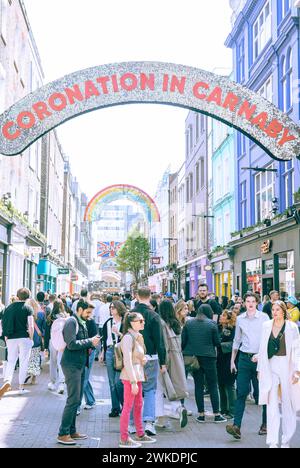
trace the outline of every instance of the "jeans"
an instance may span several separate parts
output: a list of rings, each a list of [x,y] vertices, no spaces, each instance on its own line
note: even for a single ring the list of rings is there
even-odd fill
[[[84,382],[83,393],[87,405],[92,406],[96,403],[96,401],[93,390],[92,386],[89,380],[96,354],[96,349],[94,349],[91,353],[89,357],[89,367],[85,367],[85,377]]]
[[[220,401],[218,389],[218,380],[216,362],[216,358],[202,357],[197,356],[200,365],[200,369],[193,372],[193,376],[195,384],[195,394],[197,407],[199,413],[205,413],[204,400],[204,395],[205,377],[207,383],[210,395],[211,402],[214,414],[218,414],[220,411]]]
[[[139,391],[138,395],[134,396],[131,390],[131,383],[128,381],[123,381],[124,389],[124,403],[122,412],[120,420],[120,426],[121,440],[125,442],[129,439],[128,429],[131,411],[133,410],[134,421],[138,437],[143,437],[144,433],[142,418],[143,400],[143,391],[141,382],[138,383]]]
[[[33,343],[29,338],[22,338],[20,339],[11,339],[7,340],[8,360],[5,373],[4,381],[10,384],[12,383],[14,373],[17,362],[19,358],[19,385],[22,386],[25,382],[27,374]]]
[[[235,411],[236,393],[235,386],[234,384],[232,385],[219,385],[220,396],[221,404],[221,413],[224,414],[229,415],[227,414],[233,415]]]
[[[114,351],[113,347],[107,349],[106,354],[106,364],[109,382],[111,396],[112,404],[112,410],[120,412],[123,405],[123,384],[119,377],[121,373],[116,371],[114,368]]]
[[[61,361],[63,353],[64,352],[57,351],[53,346],[51,340],[50,341],[49,345],[50,357],[50,380],[52,384],[56,385],[57,383],[60,384],[64,384],[65,378],[64,380],[64,375],[61,366]]]
[[[72,435],[76,433],[76,424],[77,408],[80,406],[82,398],[85,374],[85,367],[79,368],[72,366],[62,366],[65,378],[65,382],[67,386],[67,392],[68,396],[63,414],[62,419],[61,425],[59,431],[59,436]]]
[[[234,425],[241,427],[245,409],[246,404],[246,400],[248,396],[251,382],[253,382],[254,389],[258,387],[257,370],[257,364],[252,362],[251,357],[246,354],[241,352],[239,358],[238,364],[237,385],[237,400],[235,406],[235,412]],[[263,407],[263,425],[267,424],[266,423],[266,407]]]
[[[159,364],[158,359],[148,361],[144,369],[146,377],[146,382],[143,382],[144,403],[143,418],[144,422],[155,422],[156,416],[155,411],[156,393],[158,377],[159,368]]]

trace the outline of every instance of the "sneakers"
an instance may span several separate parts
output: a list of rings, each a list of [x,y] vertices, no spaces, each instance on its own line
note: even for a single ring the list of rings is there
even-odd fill
[[[65,388],[64,384],[60,384],[58,388],[58,393],[59,395],[63,395],[65,390]]]
[[[122,448],[126,448],[124,449],[131,448],[138,448],[142,447],[142,444],[130,438],[129,437],[127,441],[122,441],[122,439],[119,443],[119,447]]]
[[[263,424],[260,428],[259,433],[260,436],[264,436],[267,435],[267,427],[264,425]]]
[[[71,440],[72,439],[76,441],[77,440],[84,440],[88,439],[88,436],[84,434],[74,433],[76,434],[71,434],[70,438],[71,436]]]
[[[288,444],[282,444],[281,447],[283,449],[290,449],[290,445]]]
[[[60,444],[69,446],[74,445],[76,445],[76,441],[73,439],[72,439],[70,435],[67,435],[63,436],[58,436],[57,438],[57,442]]]
[[[205,423],[205,416],[200,416],[196,418],[195,421],[199,423]]]
[[[96,405],[95,402],[93,405],[88,405],[87,403],[84,407],[85,410],[89,410],[93,409]]]
[[[120,412],[117,410],[113,409],[109,415],[110,418],[115,418],[120,416]]]
[[[51,382],[48,384],[48,390],[54,392],[56,391],[56,385]]]
[[[136,433],[136,429],[134,425],[133,424],[129,424],[129,426],[128,430],[129,434],[134,434]]]
[[[145,429],[145,433],[149,436],[155,436],[156,434],[156,430],[153,422],[146,422]]]
[[[187,416],[192,416],[193,414],[194,413],[190,410],[187,410]]]
[[[272,444],[268,447],[271,449],[278,449],[279,448],[278,445],[274,444]]]
[[[156,443],[156,439],[152,438],[145,434],[143,435],[145,436],[140,437],[136,437],[135,440],[136,441],[142,444],[151,444]]]
[[[7,382],[5,383],[4,383],[0,389],[0,400],[3,396],[3,395],[11,390],[11,385]]]
[[[227,433],[231,435],[237,440],[241,440],[241,432],[239,427],[234,425],[227,425],[226,428]]]
[[[79,416],[81,413],[81,409],[77,409],[76,415]]]
[[[229,420],[233,420],[234,418],[234,416],[230,413],[221,413],[223,417],[229,421]]]
[[[180,419],[180,427],[183,428],[188,424],[187,412],[186,408],[182,407],[180,407],[178,411],[179,411]]]
[[[221,415],[217,415],[219,416],[215,416],[214,421],[214,423],[219,424],[219,423],[223,423],[227,422],[227,419]]]
[[[167,425],[164,417],[158,417],[155,422],[155,425],[157,428],[164,429],[168,426]]]

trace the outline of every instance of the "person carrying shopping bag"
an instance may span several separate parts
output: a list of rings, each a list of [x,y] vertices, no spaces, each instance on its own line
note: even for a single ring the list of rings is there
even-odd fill
[[[143,395],[142,384],[145,380],[145,376],[144,367],[146,363],[144,340],[140,332],[144,329],[145,321],[143,316],[138,313],[127,313],[125,317],[124,330],[124,335],[120,344],[123,357],[123,367],[120,377],[124,386],[124,401],[123,408],[120,420],[120,429],[121,437],[119,445],[120,448],[139,448],[144,443],[155,443],[156,440],[146,435],[143,426],[142,416],[143,404]],[[137,435],[134,440],[129,437],[129,428],[130,414],[133,409],[135,427],[137,431]]]
[[[299,331],[297,325],[288,319],[288,311],[284,302],[280,301],[276,301],[272,307],[273,320],[265,323],[263,327],[259,353],[255,358],[258,363],[259,387],[259,405],[267,405],[267,444],[271,448],[278,448],[281,417],[279,406],[281,402],[282,412],[282,430],[283,434],[281,448],[290,448],[290,442],[296,430],[297,419],[296,414],[300,409],[300,344]]]

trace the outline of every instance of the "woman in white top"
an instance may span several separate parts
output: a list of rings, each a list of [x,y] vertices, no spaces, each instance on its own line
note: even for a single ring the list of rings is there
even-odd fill
[[[272,448],[278,448],[280,424],[281,420],[279,406],[281,401],[282,409],[282,425],[283,435],[281,448],[288,448],[291,440],[296,430],[296,414],[300,409],[300,347],[299,330],[295,323],[288,321],[287,308],[284,302],[280,301],[276,301],[272,306],[273,320],[264,324],[263,331],[258,359],[260,405],[267,405],[267,444]]]

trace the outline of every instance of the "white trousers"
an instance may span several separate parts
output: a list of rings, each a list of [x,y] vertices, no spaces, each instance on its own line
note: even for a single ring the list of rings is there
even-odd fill
[[[20,339],[15,339],[7,340],[8,359],[6,368],[4,381],[12,384],[12,382],[16,364],[19,358],[19,385],[23,385],[26,379],[33,343],[29,338],[22,338]]]
[[[65,380],[65,379],[61,366],[62,352],[56,350],[52,345],[51,340],[50,341],[49,347],[50,355],[50,380],[52,384],[64,384]]]
[[[289,363],[287,357],[274,356],[270,361],[272,373],[272,388],[269,397],[269,403],[267,407],[267,427],[268,431],[267,440],[267,445],[279,445],[279,435],[281,418],[280,407],[280,397],[279,390],[281,387],[282,428],[283,434],[282,440],[282,444],[285,445],[289,444],[296,431],[297,421],[295,412],[293,409],[290,394],[291,379],[289,369]]]
[[[155,398],[155,414],[157,418],[160,417],[164,417],[168,414],[165,413],[176,415],[176,411],[181,407],[181,405],[179,401],[175,401],[171,402],[168,400],[164,398],[164,391],[162,383],[162,378],[160,372],[159,374],[157,384],[157,388]],[[166,411],[165,404],[165,402],[168,406],[168,411]]]

